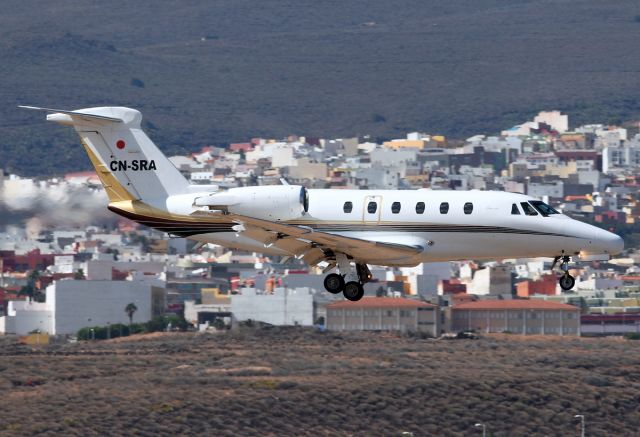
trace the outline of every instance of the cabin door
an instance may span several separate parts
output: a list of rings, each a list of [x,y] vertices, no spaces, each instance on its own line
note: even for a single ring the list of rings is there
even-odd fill
[[[370,224],[375,224],[379,223],[380,219],[382,204],[382,196],[370,195],[372,196],[365,196],[363,207],[363,223]]]

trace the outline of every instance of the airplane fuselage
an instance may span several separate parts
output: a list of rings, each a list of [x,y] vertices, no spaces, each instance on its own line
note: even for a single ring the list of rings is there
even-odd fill
[[[309,189],[308,211],[303,217],[286,223],[309,227],[315,231],[328,232],[349,237],[393,243],[424,245],[424,250],[413,257],[397,261],[393,265],[415,265],[422,262],[428,262],[473,259],[498,259],[522,257],[550,257],[563,255],[588,257],[618,253],[622,247],[622,240],[616,235],[561,214],[542,214],[527,202],[538,200],[526,195],[505,192],[483,191],[407,190],[363,190]],[[271,254],[286,254],[277,248],[271,248],[236,233],[225,231],[192,236],[195,240]],[[373,252],[367,262],[383,262]],[[526,212],[523,208],[523,203],[529,205]]]

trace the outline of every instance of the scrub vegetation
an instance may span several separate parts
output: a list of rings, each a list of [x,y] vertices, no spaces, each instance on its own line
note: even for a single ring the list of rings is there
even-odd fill
[[[328,138],[370,134],[374,139],[396,138],[416,130],[462,139],[475,134],[492,134],[533,117],[540,110],[559,109],[570,113],[572,123],[617,122],[640,117],[640,90],[637,75],[640,51],[637,2],[609,2],[582,0],[572,2],[471,0],[448,2],[429,0],[323,2],[307,1],[158,2],[149,0],[105,2],[65,1],[63,6],[54,8],[45,0],[26,0],[3,5],[0,21],[0,73],[4,103],[0,107],[0,168],[25,175],[57,174],[91,167],[72,130],[45,123],[42,115],[16,109],[17,103],[72,109],[98,105],[126,105],[143,110],[147,132],[170,154],[206,145],[245,141],[254,135],[281,138],[291,133]]]
[[[162,435],[189,434],[261,436],[268,435],[398,435],[407,431],[417,435],[467,436],[479,433],[474,424],[481,421],[495,436],[576,435],[578,425],[573,415],[586,415],[588,435],[634,435],[640,427],[640,342],[621,339],[535,338],[501,335],[472,340],[434,340],[384,333],[324,333],[302,328],[242,328],[237,331],[214,334],[178,333],[155,333],[111,340],[35,347],[18,345],[14,338],[0,338],[0,388],[3,400],[0,435],[100,435],[111,434]]]

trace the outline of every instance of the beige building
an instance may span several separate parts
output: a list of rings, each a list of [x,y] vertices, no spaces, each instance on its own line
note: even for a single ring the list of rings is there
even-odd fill
[[[297,165],[289,167],[288,170],[289,177],[296,180],[300,180],[307,179],[312,180],[316,179],[323,180],[327,178],[327,165],[324,163],[312,162],[306,157],[297,160]]]
[[[501,265],[491,266],[475,271],[472,281],[467,284],[467,293],[478,295],[490,295],[511,294],[512,290],[511,269],[509,266]]]
[[[358,302],[340,301],[327,305],[327,330],[378,330],[422,332],[429,334],[435,337],[440,334],[440,319],[438,307],[421,301],[403,298],[377,297],[365,297]]]
[[[513,299],[515,300],[486,300],[463,303],[452,308],[451,313],[451,329],[455,331],[474,330],[487,333],[496,332],[510,332],[515,334],[532,335],[580,335],[580,309],[576,306],[554,302],[539,300]]]
[[[396,140],[387,141],[383,143],[384,147],[393,149],[406,148],[410,148],[423,149],[427,145],[427,141],[420,139],[408,140],[410,139],[394,139]]]
[[[553,129],[560,133],[565,133],[568,129],[568,115],[564,115],[559,111],[542,111],[534,118],[534,122],[541,123],[545,123],[549,125]]]

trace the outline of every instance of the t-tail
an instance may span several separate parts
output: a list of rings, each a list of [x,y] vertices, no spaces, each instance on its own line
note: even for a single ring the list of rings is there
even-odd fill
[[[74,127],[81,138],[82,143],[107,193],[110,203],[128,201],[140,201],[145,204],[160,205],[170,196],[189,193],[189,183],[178,170],[163,154],[141,129],[142,116],[139,111],[124,107],[97,107],[71,111],[27,106],[20,107],[50,112],[47,116],[47,120]]]

